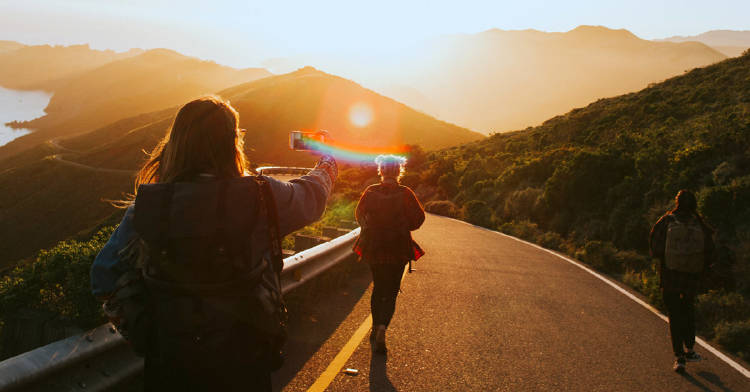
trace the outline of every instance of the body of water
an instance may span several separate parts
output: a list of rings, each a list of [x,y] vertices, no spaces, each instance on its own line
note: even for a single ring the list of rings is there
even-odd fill
[[[42,91],[24,91],[12,90],[0,87],[0,146],[4,145],[13,140],[31,132],[27,129],[13,129],[4,124],[15,120],[19,121],[30,120],[40,117],[44,115],[44,109],[48,104],[52,94]]]

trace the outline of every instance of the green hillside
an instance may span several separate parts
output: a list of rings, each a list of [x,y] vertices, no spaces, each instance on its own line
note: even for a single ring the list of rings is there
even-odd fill
[[[127,173],[91,169],[136,170],[145,158],[144,150],[150,151],[166,133],[177,109],[171,109],[125,118],[83,135],[39,144],[0,162],[0,188],[11,190],[0,194],[0,236],[6,240],[0,243],[0,267],[91,227],[115,210],[101,199],[119,199],[127,192],[132,192],[133,178]],[[435,149],[484,138],[478,134],[419,113],[397,102],[369,91],[350,81],[309,68],[288,74],[271,77],[240,85],[220,92],[222,96],[229,98],[240,114],[240,125],[248,130],[245,143],[250,160],[256,164],[311,165],[315,159],[308,154],[290,151],[288,147],[288,132],[297,129],[328,129],[336,140],[373,146],[389,146],[395,144],[420,144],[426,148]],[[370,125],[358,129],[349,122],[349,108],[357,102],[366,102],[372,109],[374,119]]]
[[[671,206],[678,189],[687,188],[697,192],[700,211],[717,231],[718,252],[706,289],[716,290],[702,296],[704,324],[700,332],[709,337],[722,336],[727,347],[750,337],[750,52],[741,57],[698,69],[635,93],[599,101],[546,121],[543,125],[508,134],[497,134],[481,141],[430,154],[425,163],[415,165],[407,181],[416,188],[430,210],[461,217],[469,222],[505,231],[565,252],[622,279],[645,293],[658,305],[661,301],[655,274],[647,252],[647,240],[650,227]],[[732,341],[727,333],[745,333],[739,341]]]

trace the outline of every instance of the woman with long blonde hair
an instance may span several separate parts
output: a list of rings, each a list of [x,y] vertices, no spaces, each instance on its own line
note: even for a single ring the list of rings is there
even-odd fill
[[[271,391],[270,373],[281,364],[280,350],[285,338],[283,305],[279,277],[283,264],[280,255],[280,237],[320,219],[337,173],[335,160],[324,156],[307,175],[287,183],[263,176],[248,176],[248,166],[243,150],[244,132],[239,126],[239,114],[228,102],[212,95],[188,102],[179,110],[169,131],[149,156],[136,178],[135,200],[127,209],[122,221],[93,263],[91,277],[93,294],[105,301],[105,312],[138,353],[145,357],[145,390],[262,390]]]

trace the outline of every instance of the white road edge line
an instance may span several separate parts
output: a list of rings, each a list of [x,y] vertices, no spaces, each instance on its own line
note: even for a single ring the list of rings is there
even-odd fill
[[[457,219],[444,217],[445,218],[500,235],[526,244],[539,249],[556,256],[584,270],[607,284],[637,303],[647,309],[666,322],[668,322],[668,318],[662,314],[655,308],[600,274],[579,262],[533,243],[524,240],[504,233],[479,226],[463,221]],[[696,342],[704,348],[736,370],[747,378],[750,378],[750,371],[712,346],[700,337],[696,337]]]

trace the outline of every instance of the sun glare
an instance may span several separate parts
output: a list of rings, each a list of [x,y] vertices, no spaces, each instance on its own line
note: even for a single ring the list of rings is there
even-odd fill
[[[370,105],[360,102],[352,105],[349,111],[349,118],[351,123],[355,126],[360,128],[368,126],[371,122],[373,118],[373,111]]]

